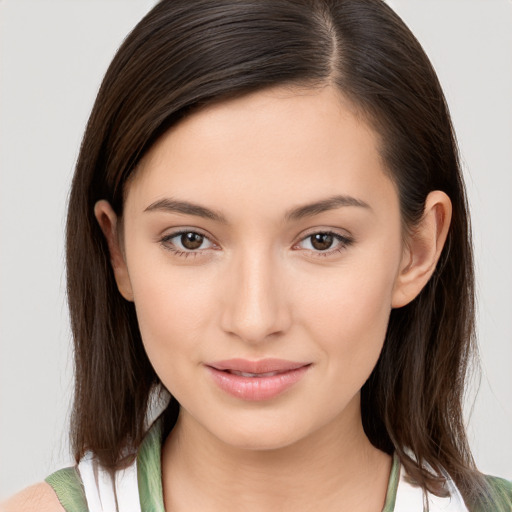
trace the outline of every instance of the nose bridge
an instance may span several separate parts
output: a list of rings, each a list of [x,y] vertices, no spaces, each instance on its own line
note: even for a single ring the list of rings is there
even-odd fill
[[[287,329],[288,319],[285,296],[280,277],[278,259],[270,250],[262,248],[256,250],[252,247],[242,251],[236,256],[229,270],[226,307],[223,313],[223,327],[225,331],[235,334],[246,342],[257,343],[265,340],[269,335],[282,332]]]

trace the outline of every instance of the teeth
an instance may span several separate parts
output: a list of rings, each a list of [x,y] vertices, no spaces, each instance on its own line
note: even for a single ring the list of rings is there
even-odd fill
[[[229,373],[240,376],[245,377],[253,378],[262,377],[271,377],[279,374],[279,372],[256,373],[251,373],[239,371],[231,370],[229,370]]]

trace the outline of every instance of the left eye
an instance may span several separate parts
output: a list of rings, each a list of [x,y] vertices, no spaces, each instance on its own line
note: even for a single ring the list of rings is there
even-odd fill
[[[303,239],[300,243],[304,249],[305,249],[317,252],[324,252],[340,250],[350,244],[351,240],[336,233],[328,232],[318,232],[310,235]]]
[[[187,231],[165,236],[162,242],[166,244],[169,244],[179,251],[194,251],[211,248],[213,245],[211,241],[204,235],[193,231]]]

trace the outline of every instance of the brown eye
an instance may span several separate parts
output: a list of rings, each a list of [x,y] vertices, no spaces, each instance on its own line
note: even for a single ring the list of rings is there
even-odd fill
[[[328,250],[332,245],[334,241],[334,236],[329,233],[317,233],[310,236],[311,242],[312,247],[317,250],[322,251]]]
[[[160,240],[160,243],[165,249],[170,251],[176,255],[186,257],[192,256],[196,257],[204,254],[215,247],[211,240],[207,236],[195,231],[182,230],[165,236]]]
[[[199,248],[203,243],[205,237],[197,233],[192,232],[182,233],[180,241],[182,245],[186,249],[191,250],[195,250]]]
[[[326,231],[320,231],[311,234],[302,239],[296,247],[298,247],[316,255],[325,257],[330,256],[334,256],[346,249],[355,242],[352,238],[334,232]]]

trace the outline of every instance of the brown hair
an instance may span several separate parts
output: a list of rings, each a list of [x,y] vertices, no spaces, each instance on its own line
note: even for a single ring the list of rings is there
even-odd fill
[[[463,425],[462,402],[468,365],[474,351],[474,292],[472,250],[465,192],[459,165],[457,147],[446,103],[435,73],[419,43],[396,14],[382,0],[163,0],[155,6],[126,38],[107,71],[88,123],[72,183],[67,224],[67,267],[69,303],[75,346],[75,399],[72,420],[72,443],[77,461],[90,449],[106,467],[122,464],[122,450],[128,444],[137,447],[145,432],[145,417],[150,395],[160,382],[144,352],[133,304],[122,299],[115,284],[105,241],[92,212],[96,200],[108,199],[118,215],[122,215],[124,185],[145,153],[166,130],[188,114],[208,104],[276,85],[298,85],[311,87],[334,83],[380,134],[382,159],[398,188],[404,225],[410,227],[420,220],[429,191],[444,190],[452,200],[453,216],[447,241],[433,277],[413,302],[391,313],[387,335],[379,361],[362,390],[362,415],[364,428],[372,444],[388,453],[396,452],[412,479],[428,490],[442,494],[443,470],[450,474],[468,501],[484,484],[474,466]],[[179,407],[172,398],[168,412],[171,426]]]

